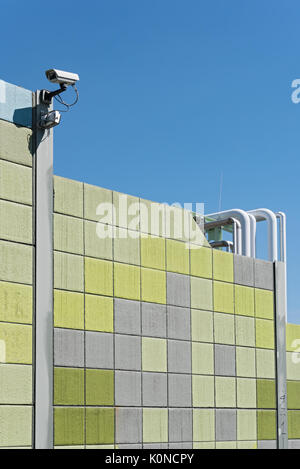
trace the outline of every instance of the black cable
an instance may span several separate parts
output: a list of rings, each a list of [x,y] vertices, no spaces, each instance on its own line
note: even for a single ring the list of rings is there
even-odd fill
[[[54,96],[55,100],[60,103],[60,104],[65,106],[68,109],[64,110],[60,110],[60,112],[68,112],[70,108],[71,107],[78,103],[79,97],[79,93],[75,85],[76,84],[70,86],[74,87],[73,88],[76,94],[76,98],[74,102],[70,104],[66,103],[62,98],[60,95]]]

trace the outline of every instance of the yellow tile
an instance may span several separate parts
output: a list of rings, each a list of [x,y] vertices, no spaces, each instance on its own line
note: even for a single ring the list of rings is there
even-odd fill
[[[153,302],[157,303],[166,304],[166,273],[162,271],[155,270],[142,268],[141,271],[142,300],[146,302]]]
[[[244,286],[236,285],[235,286],[235,313],[239,315],[246,316],[254,316],[254,288]]]
[[[143,408],[143,441],[146,443],[151,443],[168,442],[168,409],[150,408]]]
[[[222,251],[221,250],[213,249],[213,276],[215,280],[219,280],[223,281],[232,282],[234,281],[233,268],[233,254]]]
[[[86,330],[98,331],[109,332],[113,332],[113,299],[111,298],[93,295],[85,295],[85,326]]]
[[[28,364],[32,364],[32,326],[28,325],[21,325],[5,323],[0,323],[0,361],[3,363]]]
[[[255,307],[256,317],[262,318],[265,319],[274,319],[274,295],[272,291],[257,289],[255,289]]]
[[[167,270],[173,272],[185,274],[189,274],[189,250],[187,244],[179,241],[171,240],[166,240],[167,256]]]
[[[58,290],[54,290],[54,326],[56,327],[76,329],[84,329],[84,294]]]
[[[191,273],[192,276],[202,277],[212,279],[212,249],[200,246],[197,246],[197,249],[195,249],[195,246],[191,247],[190,251]]]
[[[214,311],[234,314],[234,293],[233,284],[213,281],[214,295]]]
[[[162,270],[166,269],[165,268],[165,239],[163,238],[151,236],[147,237],[141,236],[141,265],[144,267],[154,268]]]
[[[85,258],[85,289],[87,293],[90,293],[102,295],[113,296],[113,271],[112,262],[108,261],[89,258]]]
[[[167,341],[164,339],[148,338],[142,337],[142,367],[143,371],[167,372]]]
[[[135,300],[140,300],[140,268],[135,266],[124,264],[114,263],[114,295],[117,297],[130,299]]]

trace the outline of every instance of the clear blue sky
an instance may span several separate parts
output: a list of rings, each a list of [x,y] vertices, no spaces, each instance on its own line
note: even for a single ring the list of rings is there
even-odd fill
[[[55,131],[55,173],[61,175],[157,201],[170,202],[205,202],[205,213],[218,210],[220,174],[223,170],[222,209],[237,208],[249,209],[261,207],[285,211],[288,218],[288,280],[289,284],[288,321],[300,323],[300,305],[298,288],[300,253],[298,245],[300,225],[299,208],[299,188],[300,106],[291,102],[291,81],[300,77],[300,5],[298,1],[260,0],[216,0],[212,2],[201,0],[96,0],[53,2],[1,0],[1,78],[29,89],[49,87],[43,71],[52,67],[78,72],[80,76],[80,102],[71,112],[63,116],[63,123]],[[264,254],[260,241],[260,253]]]

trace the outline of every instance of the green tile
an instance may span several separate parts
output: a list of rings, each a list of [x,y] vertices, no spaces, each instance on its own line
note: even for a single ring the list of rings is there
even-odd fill
[[[165,270],[166,266],[165,259],[165,248],[166,240],[160,237],[150,236],[145,237],[141,236],[141,265],[144,267],[152,268],[156,269]]]
[[[54,327],[68,328],[73,329],[84,329],[84,294],[58,290],[54,290]]]
[[[86,405],[93,406],[112,406],[114,403],[114,371],[110,370],[100,370],[86,369]]]
[[[258,440],[275,440],[276,438],[276,411],[270,410],[258,410],[257,413],[258,425],[257,430],[258,436]]]
[[[227,377],[215,377],[215,383],[216,403],[216,407],[236,407],[236,379]]]
[[[142,367],[143,371],[167,372],[167,340],[163,339],[150,338],[142,337]]]
[[[117,297],[135,300],[140,300],[140,268],[135,266],[124,264],[118,263],[114,263],[114,295]]]
[[[191,307],[204,310],[213,310],[212,295],[212,282],[211,280],[194,277],[190,277],[191,285]]]
[[[54,408],[54,444],[58,446],[65,445],[84,445],[84,422],[85,412],[84,408],[71,408],[66,407],[62,408]]]
[[[0,447],[6,447],[31,446],[32,440],[32,406],[4,406],[0,405]]]
[[[199,374],[214,374],[214,353],[212,344],[200,343],[192,343],[192,373]]]
[[[193,407],[214,407],[215,403],[214,388],[214,376],[208,376],[192,375],[192,393]]]
[[[32,169],[27,167],[0,160],[0,199],[5,199],[10,201],[22,203],[32,205]]]
[[[248,440],[250,441],[238,441],[237,444],[237,449],[245,450],[250,449],[254,450],[257,449],[257,441],[252,441]]]
[[[56,212],[83,218],[83,183],[76,181],[56,176],[54,176],[54,211]]]
[[[213,342],[213,312],[197,310],[191,309],[192,333],[192,341],[209,342]]]
[[[82,256],[70,254],[59,252],[54,252],[54,288],[59,289],[83,292],[84,288],[84,260]]]
[[[236,315],[235,319],[236,329],[236,344],[239,345],[246,346],[255,347],[255,319],[250,317],[245,317]]]
[[[207,449],[205,450],[211,449],[215,449],[215,443],[213,442],[194,442],[193,445],[193,449]]]
[[[21,325],[5,323],[0,323],[0,362],[4,363],[27,364],[32,364],[32,326],[26,325]]]
[[[237,407],[242,408],[256,408],[256,379],[242,378],[237,378]]]
[[[114,444],[114,409],[110,408],[86,408],[86,445],[107,444]]]
[[[286,324],[286,341],[287,351],[294,352],[295,350],[300,348],[300,325],[290,324]]]
[[[111,298],[93,295],[85,295],[85,326],[86,330],[108,332],[113,332],[113,299]]]
[[[166,271],[158,271],[158,270],[142,268],[141,271],[141,289],[142,301],[147,302],[153,302],[162,304],[166,304]]]
[[[274,347],[274,322],[269,320],[257,319],[256,320],[256,347],[261,348],[273,349]]]
[[[276,407],[276,383],[274,380],[266,379],[258,379],[257,382],[257,407],[263,409],[275,409]]]
[[[289,410],[288,413],[288,435],[289,439],[299,439],[300,437],[300,412],[296,410]]]
[[[28,166],[32,166],[32,148],[31,144],[32,134],[32,130],[28,128],[15,125],[15,124],[1,120],[0,123],[0,158],[12,162],[17,163]]]
[[[143,408],[143,443],[151,443],[168,442],[168,409],[150,408]]]
[[[85,289],[87,293],[92,293],[94,294],[112,296],[113,294],[113,266],[112,262],[108,261],[89,258],[85,258]]]
[[[255,410],[237,410],[237,439],[246,441],[247,440],[257,440],[257,419]]]
[[[114,192],[113,193],[114,217],[113,224],[119,227],[131,229],[139,232],[140,223],[139,206],[139,198],[125,194]]]
[[[173,240],[166,240],[166,247],[167,271],[174,272],[184,274],[189,274],[190,269],[189,266],[189,250],[186,244],[182,242]]]
[[[4,282],[0,282],[0,321],[9,322],[29,324],[33,323],[32,322],[32,287],[25,285],[19,285],[14,283]]]
[[[83,220],[78,219],[76,218],[58,214],[54,214],[54,249],[57,250],[77,254],[84,254],[83,231]]]
[[[233,285],[228,283],[220,282],[213,282],[214,296],[214,311],[234,314],[234,302]]]
[[[216,444],[216,449],[226,450],[226,449],[230,450],[238,448],[237,447],[237,442],[233,441],[225,441],[221,442],[217,441]]]
[[[116,236],[114,239],[114,260],[120,262],[129,264],[140,265],[140,236],[139,232],[127,230],[123,228],[115,228]]]
[[[190,248],[190,252],[191,274],[193,276],[202,277],[212,279],[212,249],[210,248],[192,245]]]
[[[107,189],[87,184],[84,184],[84,218],[89,220],[96,221],[101,221],[102,223],[106,223],[113,224],[112,195],[112,191]]]
[[[215,440],[215,410],[209,409],[193,409],[193,433],[194,441],[205,441],[207,442]]]
[[[213,249],[213,279],[217,280],[229,282],[233,282],[233,256],[231,253],[227,253],[221,250]]]
[[[288,408],[291,409],[300,409],[300,382],[294,381],[287,381],[287,392]]]
[[[32,385],[32,366],[28,365],[0,365],[0,404],[32,404],[32,396],[33,392]]]
[[[237,376],[246,377],[256,377],[256,365],[255,352],[255,348],[243,347],[236,347],[236,368]]]
[[[59,368],[55,367],[54,370],[54,405],[75,406],[84,405],[84,369],[66,368]]]
[[[112,260],[113,252],[113,241],[112,237],[113,231],[113,227],[108,225],[104,225],[100,223],[96,223],[91,221],[84,221],[85,239],[85,254],[86,256]]]
[[[215,343],[226,344],[235,344],[235,325],[234,316],[226,314],[218,313],[214,313],[214,329]]]
[[[256,349],[256,357],[257,377],[260,378],[275,378],[275,354],[273,350]],[[299,369],[300,371],[300,366]]]
[[[235,314],[245,316],[249,316],[253,317],[254,315],[254,288],[239,285],[235,285]]]
[[[32,265],[33,249],[31,246],[27,246],[8,242],[4,241],[0,241],[0,279],[5,281],[19,283],[32,284]]]
[[[0,218],[1,222],[0,227],[0,238],[3,239],[23,243],[32,244],[32,209],[31,207],[15,203],[0,200]]]
[[[265,290],[259,289],[255,289],[255,307],[256,317],[266,319],[274,319],[274,295],[272,291]]]
[[[287,379],[294,380],[300,380],[300,353],[298,352],[287,352],[286,356],[287,362]]]

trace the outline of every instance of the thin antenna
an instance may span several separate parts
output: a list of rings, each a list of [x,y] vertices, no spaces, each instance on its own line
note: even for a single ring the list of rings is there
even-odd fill
[[[219,206],[218,210],[219,212],[221,211],[222,199],[223,182],[223,171],[221,171],[220,180],[220,184],[219,201]]]

